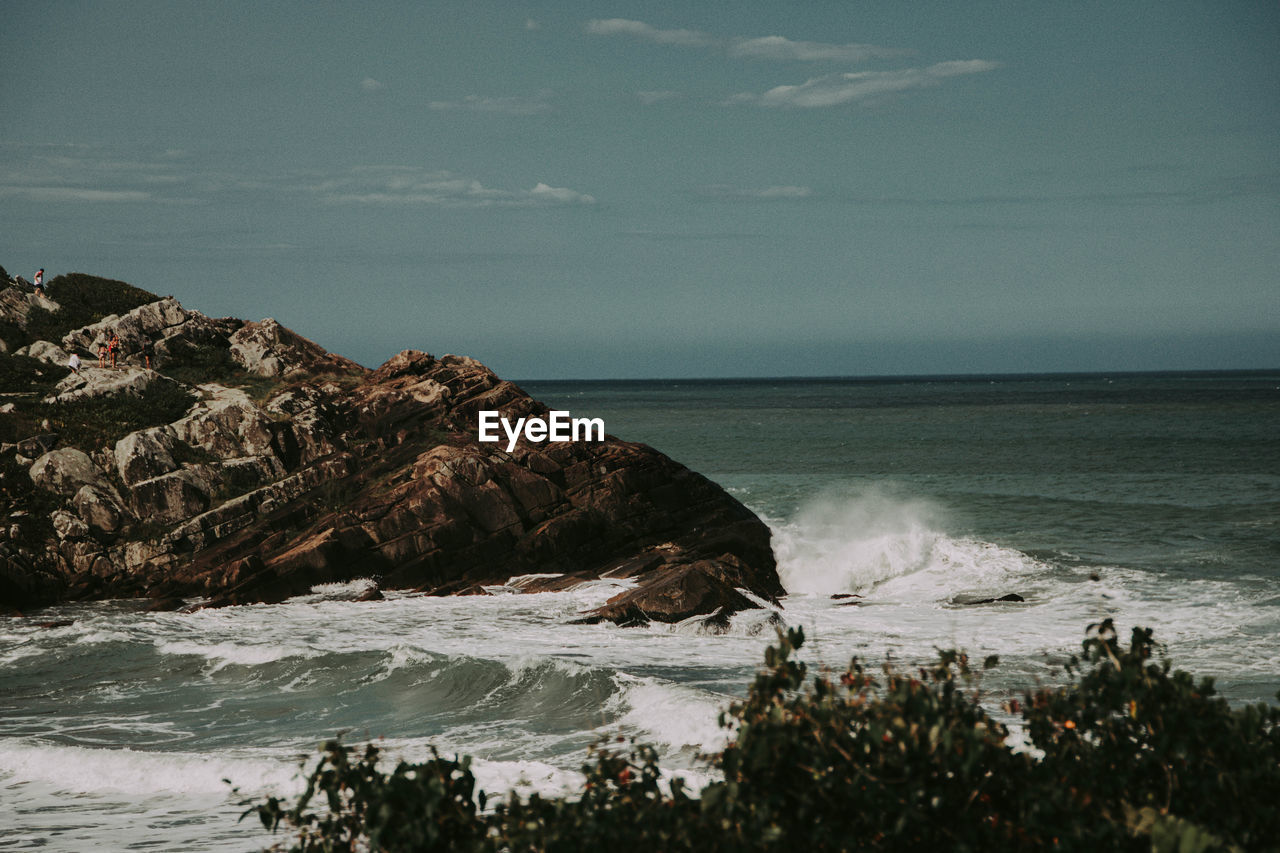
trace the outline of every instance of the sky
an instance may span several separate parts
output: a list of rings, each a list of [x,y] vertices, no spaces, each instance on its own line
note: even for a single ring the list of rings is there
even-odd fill
[[[84,272],[127,281],[212,316],[273,317],[331,350],[373,367],[403,349],[470,355],[513,379],[874,375],[1278,368],[1280,354],[1280,4],[1269,2],[640,2],[101,2],[0,2],[0,263],[12,274]]]

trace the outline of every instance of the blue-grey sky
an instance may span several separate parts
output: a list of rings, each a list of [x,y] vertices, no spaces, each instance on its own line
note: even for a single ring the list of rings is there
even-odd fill
[[[273,318],[370,367],[405,347],[475,356],[509,378],[831,375],[1280,367],[1280,4],[1227,2],[1084,3],[688,2],[60,2],[0,2],[0,262],[12,273],[83,271],[126,280],[218,317]]]

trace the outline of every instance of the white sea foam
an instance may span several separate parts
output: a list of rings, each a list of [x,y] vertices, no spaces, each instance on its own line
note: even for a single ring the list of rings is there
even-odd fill
[[[213,672],[230,665],[256,666],[289,658],[300,658],[316,657],[321,652],[300,646],[257,642],[250,643],[229,641],[208,643],[184,640],[175,641],[157,640],[155,646],[158,652],[167,655],[193,655],[205,658],[214,664]]]
[[[637,732],[641,741],[665,746],[673,750],[692,748],[702,753],[722,749],[728,739],[728,733],[718,725],[718,714],[730,704],[727,698],[693,687],[648,679],[629,679],[620,677],[625,689],[610,702],[621,713],[620,724]]]
[[[301,790],[301,778],[297,761],[291,758],[237,757],[227,753],[208,754],[159,751],[137,751],[124,748],[91,748],[76,746],[42,745],[8,742],[0,746],[0,783],[7,785],[34,782],[65,793],[80,794],[119,792],[142,796],[158,794],[225,794],[230,790],[226,780],[248,791],[271,790],[285,792]]]

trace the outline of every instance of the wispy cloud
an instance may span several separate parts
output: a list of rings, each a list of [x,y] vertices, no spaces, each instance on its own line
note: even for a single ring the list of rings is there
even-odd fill
[[[110,190],[70,186],[8,185],[0,185],[0,198],[18,198],[41,203],[73,202],[82,203],[113,203],[146,202],[154,200],[151,193],[138,190]]]
[[[906,55],[909,51],[866,44],[833,44],[791,40],[777,35],[755,38],[733,40],[728,47],[729,55],[748,59],[790,61],[824,61],[860,63],[875,59],[896,57]]]
[[[720,200],[749,202],[754,201],[778,201],[806,199],[814,196],[813,190],[807,186],[781,185],[758,188],[747,188],[724,185],[711,185],[698,189],[697,194],[702,197]]]
[[[723,51],[732,57],[757,60],[815,62],[819,61],[859,63],[874,59],[896,57],[910,52],[898,49],[866,44],[850,43],[842,44],[796,41],[777,35],[758,37],[717,37],[698,30],[682,29],[661,29],[637,20],[614,18],[588,21],[584,30],[589,34],[603,36],[627,36],[659,44],[693,47],[708,47]]]
[[[453,172],[417,166],[373,166],[323,172],[298,170],[262,172],[246,168],[210,167],[180,152],[167,151],[150,158],[144,155],[128,160],[88,146],[68,152],[37,146],[0,145],[0,200],[44,204],[61,203],[106,204],[110,203],[199,204],[227,201],[238,205],[254,198],[336,204],[410,205],[461,208],[487,208],[588,206],[596,203],[595,197],[585,192],[532,179],[524,188],[498,188]]]
[[[659,29],[641,21],[617,18],[611,19],[595,19],[587,22],[585,29],[588,34],[604,36],[626,35],[655,43],[693,47],[709,46],[715,43],[716,39],[696,30],[680,29]]]
[[[365,77],[360,84],[362,90],[368,92],[374,92],[379,91],[385,88],[385,84],[378,80],[371,77]]]
[[[379,205],[406,205],[469,208],[591,205],[597,201],[593,196],[570,188],[556,187],[540,181],[528,190],[511,190],[488,187],[478,180],[458,175],[448,171],[430,171],[414,167],[365,167],[352,170],[346,174],[311,183],[303,188],[325,202]]]
[[[807,108],[832,107],[883,95],[933,86],[948,78],[991,71],[999,67],[998,63],[982,60],[941,62],[924,68],[911,68],[888,71],[869,71],[832,74],[813,78],[802,84],[778,86],[759,94],[743,93],[731,97],[726,103],[745,103],[768,107],[788,107]]]
[[[548,90],[543,90],[530,97],[518,96],[490,97],[475,95],[468,95],[460,100],[450,101],[429,101],[428,108],[435,110],[462,110],[513,115],[531,115],[550,112],[553,108],[549,100],[552,93]]]
[[[151,202],[162,203],[191,203],[195,200],[188,197],[192,189],[180,166],[181,153],[166,152],[156,159],[119,158],[96,152],[89,146],[9,146],[0,157],[0,198],[23,200],[41,203],[81,203],[86,204]],[[174,195],[175,189],[184,192],[186,196]]]

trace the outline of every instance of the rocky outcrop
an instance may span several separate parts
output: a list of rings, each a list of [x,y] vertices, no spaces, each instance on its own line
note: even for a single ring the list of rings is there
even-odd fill
[[[29,291],[29,287],[9,286],[0,291],[0,318],[22,328],[26,328],[29,316],[33,310],[55,311],[59,306],[46,296]]]
[[[719,487],[646,445],[609,438],[603,441],[487,443],[478,442],[478,412],[491,409],[510,419],[548,415],[547,408],[473,359],[405,351],[371,372],[331,353],[274,322],[212,321],[169,298],[67,334],[63,346],[86,349],[108,331],[176,353],[194,345],[222,348],[254,384],[255,398],[229,380],[192,387],[198,399],[180,419],[129,433],[101,448],[56,447],[58,437],[28,442],[34,456],[27,473],[33,488],[59,504],[45,522],[48,540],[18,551],[1,549],[0,604],[29,606],[32,601],[147,595],[159,602],[243,603],[282,600],[319,584],[375,576],[381,588],[457,595],[561,589],[607,576],[631,586],[583,619],[633,624],[714,616],[717,621],[781,595],[766,525]],[[173,381],[152,370],[130,367],[118,370],[89,368],[65,378],[48,401],[136,393],[148,383]],[[277,383],[264,396],[262,379]]]
[[[154,384],[176,384],[172,380],[154,371],[138,367],[127,367],[120,369],[86,367],[77,373],[70,373],[58,383],[53,394],[44,399],[46,403],[63,403],[77,400],[126,394],[139,396]]]
[[[258,322],[247,322],[230,337],[231,357],[253,374],[266,377],[279,377],[319,368],[331,370],[346,370],[355,366],[353,362],[330,354],[313,342],[280,325],[276,320],[268,318]]]

